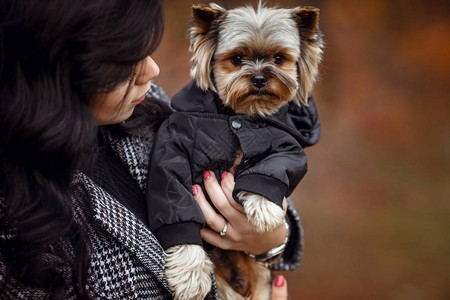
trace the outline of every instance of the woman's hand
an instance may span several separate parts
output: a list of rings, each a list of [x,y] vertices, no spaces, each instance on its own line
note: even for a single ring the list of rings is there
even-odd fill
[[[202,228],[201,233],[202,239],[214,246],[222,249],[244,251],[257,255],[265,252],[282,244],[286,234],[286,229],[284,225],[271,232],[267,232],[262,234],[255,232],[252,226],[248,221],[242,206],[233,199],[232,194],[234,186],[234,177],[231,173],[223,172],[220,186],[213,172],[207,171],[204,174],[204,183],[206,191],[214,205],[218,209],[222,215],[218,214],[209,203],[198,184],[193,186],[193,194],[202,211],[209,228]],[[227,228],[226,232],[222,237],[219,233],[223,231],[227,223]],[[283,208],[286,212],[286,199],[283,202]]]

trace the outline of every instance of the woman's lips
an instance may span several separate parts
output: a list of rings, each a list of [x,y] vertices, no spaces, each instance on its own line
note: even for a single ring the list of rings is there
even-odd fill
[[[144,101],[146,96],[148,92],[148,90],[149,92],[151,88],[150,87],[143,96],[136,100],[131,103],[136,104],[138,104]]]
[[[146,96],[146,94],[143,95],[143,96],[138,99],[132,102],[135,104],[138,104],[144,101],[144,100]]]

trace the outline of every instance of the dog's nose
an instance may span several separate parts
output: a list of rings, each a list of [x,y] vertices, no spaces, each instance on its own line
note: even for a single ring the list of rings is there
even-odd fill
[[[261,88],[265,86],[267,82],[267,78],[263,75],[256,75],[254,76],[253,76],[251,80],[252,80],[253,85],[257,88]]]

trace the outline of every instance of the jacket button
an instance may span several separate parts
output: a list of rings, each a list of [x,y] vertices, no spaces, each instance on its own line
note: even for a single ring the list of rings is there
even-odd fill
[[[240,122],[233,120],[231,124],[231,125],[234,129],[238,129],[242,127],[240,126],[242,126]]]

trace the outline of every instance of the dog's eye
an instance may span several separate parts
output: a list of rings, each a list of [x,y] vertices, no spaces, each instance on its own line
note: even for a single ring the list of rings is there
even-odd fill
[[[242,63],[242,57],[238,55],[234,55],[236,56],[231,57],[231,61],[234,66],[240,66]]]
[[[279,54],[278,54],[274,56],[274,60],[275,64],[280,65],[282,65],[284,63],[285,59],[285,57],[283,55]]]

